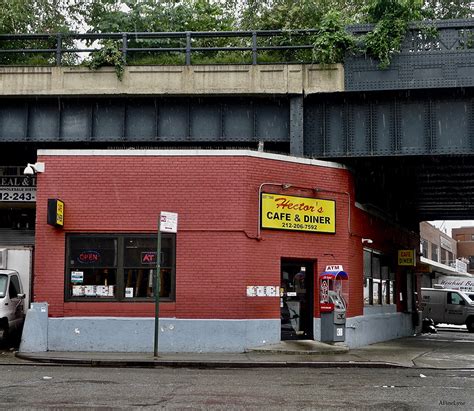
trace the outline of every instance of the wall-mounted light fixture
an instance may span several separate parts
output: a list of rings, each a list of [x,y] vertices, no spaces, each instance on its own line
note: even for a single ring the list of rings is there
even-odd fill
[[[23,174],[26,175],[33,175],[37,173],[43,173],[45,170],[45,163],[43,162],[35,162],[37,163],[33,164],[28,163],[26,168],[24,169]]]
[[[292,185],[287,183],[285,183],[281,185],[282,189],[286,189],[285,190],[290,188]]]
[[[361,240],[363,244],[372,244],[373,242],[373,240],[368,238],[362,238]]]

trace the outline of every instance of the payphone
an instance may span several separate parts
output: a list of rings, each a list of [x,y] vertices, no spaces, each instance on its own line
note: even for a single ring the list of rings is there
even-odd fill
[[[346,325],[346,315],[347,305],[343,295],[343,288],[344,281],[348,279],[347,273],[343,271],[342,265],[327,266],[325,271],[320,276],[320,303],[321,325],[321,342],[341,342],[345,341]]]

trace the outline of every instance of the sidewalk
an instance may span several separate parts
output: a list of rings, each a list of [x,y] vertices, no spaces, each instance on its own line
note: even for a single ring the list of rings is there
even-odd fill
[[[73,352],[15,353],[15,357],[5,363],[12,364],[27,364],[36,363],[65,364],[89,366],[130,367],[168,367],[227,368],[276,367],[312,367],[316,368],[341,367],[391,368],[454,369],[474,369],[474,339],[466,333],[467,337],[457,338],[445,334],[425,335],[403,338],[351,350],[341,345],[335,346],[314,341],[285,341],[275,345],[255,348],[244,353],[160,353],[156,359],[152,353]],[[4,364],[6,359],[0,356],[0,364]]]

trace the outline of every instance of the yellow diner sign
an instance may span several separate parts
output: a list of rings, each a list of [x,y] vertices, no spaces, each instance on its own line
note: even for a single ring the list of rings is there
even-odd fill
[[[335,201],[312,198],[292,196],[277,194],[261,193],[261,228],[286,230],[329,233],[335,233]]]
[[[48,199],[47,218],[47,223],[53,226],[62,228],[64,225],[64,202],[58,199]]]
[[[407,250],[398,250],[398,265],[401,266],[416,266],[416,258],[415,251],[414,249],[411,249]]]
[[[61,200],[57,200],[56,209],[56,225],[59,226],[63,226],[64,224],[64,204]]]

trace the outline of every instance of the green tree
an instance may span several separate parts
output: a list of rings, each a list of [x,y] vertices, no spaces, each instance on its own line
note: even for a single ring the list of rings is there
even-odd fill
[[[69,31],[70,25],[75,18],[74,13],[67,0],[36,0],[32,1],[24,0],[0,0],[0,32],[6,34],[41,33],[52,33]]]
[[[424,0],[424,8],[428,11],[431,18],[436,19],[444,20],[445,19],[466,19],[474,17],[474,3],[470,0]]]
[[[408,30],[409,23],[413,21],[419,21],[423,19],[425,15],[423,0],[373,0],[367,3],[365,11],[367,17],[367,21],[374,24],[374,28],[364,37],[365,47],[365,52],[379,61],[379,68],[386,68],[390,64],[392,56],[400,51],[401,44]]]
[[[346,31],[343,17],[338,11],[328,11],[323,17],[321,21],[320,26],[313,42],[314,46],[313,50],[314,56],[314,60],[319,63],[323,64],[342,63],[345,54],[354,50],[355,46],[355,38]]]
[[[224,3],[204,0],[167,0],[159,2],[155,0],[99,0],[92,2],[84,2],[82,8],[85,23],[89,28],[89,32],[148,32],[229,31],[235,29],[236,23],[234,16]],[[132,48],[183,48],[187,45],[185,38],[142,39],[138,40],[131,37],[128,44]],[[129,55],[129,62],[146,64],[148,62],[159,62],[184,63],[182,54],[168,52],[160,54],[145,52],[135,52]],[[221,47],[229,43],[224,39],[209,37],[205,38],[193,39],[193,47]],[[218,53],[207,53],[205,57],[202,53],[193,53],[194,58],[213,57]]]
[[[233,30],[235,21],[233,17],[221,3],[204,0],[166,0],[162,1],[150,0],[98,0],[91,2],[84,2],[82,6],[82,14],[90,32],[172,32],[195,31],[220,31]]]
[[[241,28],[249,30],[304,29],[317,29],[323,18],[328,12],[337,12],[344,13],[345,17],[345,21],[354,23],[360,19],[363,6],[367,1],[361,0],[248,0],[235,9],[239,19]]]
[[[70,31],[72,26],[79,21],[80,16],[76,14],[74,6],[70,4],[68,0],[36,0],[32,1],[24,0],[0,0],[0,33],[5,34],[35,34],[39,33],[43,34],[66,33]],[[50,64],[55,61],[53,53],[38,53],[32,54],[28,53],[18,54],[5,53],[7,54],[0,54],[0,64]],[[51,48],[56,48],[56,43],[55,38],[44,40],[4,40],[0,41],[0,49],[13,49],[28,48],[32,49]],[[74,59],[74,56],[69,56],[70,61]]]

